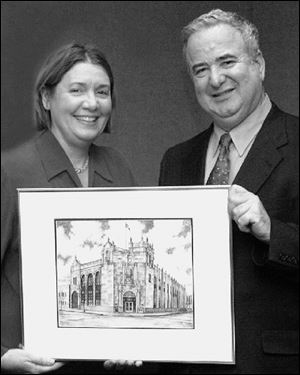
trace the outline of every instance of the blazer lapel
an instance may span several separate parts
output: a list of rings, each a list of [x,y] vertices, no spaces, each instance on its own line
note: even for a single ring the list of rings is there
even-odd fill
[[[280,117],[280,110],[275,106],[273,106],[254,142],[251,149],[239,171],[233,183],[242,186],[253,193],[257,193],[261,187],[268,178],[274,169],[281,161],[282,157],[277,149],[287,143],[287,138],[284,124]]]
[[[81,183],[68,157],[62,148],[59,143],[50,131],[46,130],[39,135],[36,139],[36,148],[39,154],[44,170],[46,176],[49,183],[54,187],[82,187]]]

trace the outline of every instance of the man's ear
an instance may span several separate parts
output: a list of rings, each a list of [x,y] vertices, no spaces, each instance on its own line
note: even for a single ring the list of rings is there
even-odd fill
[[[261,80],[264,81],[265,75],[265,61],[262,54],[260,50],[258,50],[258,52],[256,56],[255,61],[258,65],[260,76]]]
[[[42,101],[43,105],[45,110],[50,110],[50,102],[49,97],[50,99],[50,95],[48,90],[44,88],[41,93]]]

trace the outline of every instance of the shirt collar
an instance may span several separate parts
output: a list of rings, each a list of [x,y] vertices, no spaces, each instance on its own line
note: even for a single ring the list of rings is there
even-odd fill
[[[45,172],[49,181],[61,173],[66,171],[77,180],[78,178],[69,158],[51,131],[45,130],[37,137],[36,142],[37,149],[38,149]],[[112,182],[113,180],[110,170],[109,170],[105,156],[101,154],[100,148],[92,144],[89,151],[90,161],[90,171],[93,175],[94,171],[107,181]]]
[[[49,181],[56,176],[66,170],[70,171],[72,170],[72,166],[70,161],[66,154],[50,130],[46,130],[39,134],[36,140],[36,146],[40,155],[41,161],[43,165],[46,174]]]
[[[238,152],[239,156],[242,156],[253,139],[257,134],[262,126],[272,106],[271,101],[266,93],[265,96],[261,104],[240,124],[236,127],[231,130],[230,133],[232,141]],[[220,137],[226,132],[219,127],[215,123],[212,135],[211,143],[213,152],[213,155],[215,155],[218,149]]]

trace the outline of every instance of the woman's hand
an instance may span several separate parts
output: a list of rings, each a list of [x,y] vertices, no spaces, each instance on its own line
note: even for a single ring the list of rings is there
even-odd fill
[[[55,359],[47,358],[31,354],[23,349],[9,349],[1,358],[1,370],[6,372],[17,373],[23,373],[38,374],[47,372],[55,370],[59,368],[65,364],[62,362],[55,362]]]

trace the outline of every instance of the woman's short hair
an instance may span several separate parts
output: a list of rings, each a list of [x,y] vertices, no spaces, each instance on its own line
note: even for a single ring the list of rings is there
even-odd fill
[[[215,9],[207,13],[202,15],[192,21],[186,26],[182,29],[183,51],[183,55],[186,60],[186,50],[189,37],[196,32],[200,30],[209,28],[214,26],[218,24],[227,24],[231,26],[240,32],[247,48],[249,56],[256,57],[259,52],[260,54],[259,45],[259,33],[257,27],[249,21],[236,13],[232,12],[226,12],[219,9]]]
[[[42,96],[46,89],[51,94],[57,85],[62,79],[65,74],[77,63],[87,61],[93,64],[101,66],[106,72],[110,81],[110,89],[113,109],[115,105],[114,86],[114,80],[111,68],[104,54],[95,46],[88,44],[71,43],[62,47],[49,56],[39,71],[35,85],[34,94],[34,118],[38,130],[49,129],[51,126],[51,116],[50,111],[46,110],[43,105]],[[103,131],[109,134],[111,126],[110,118]]]

